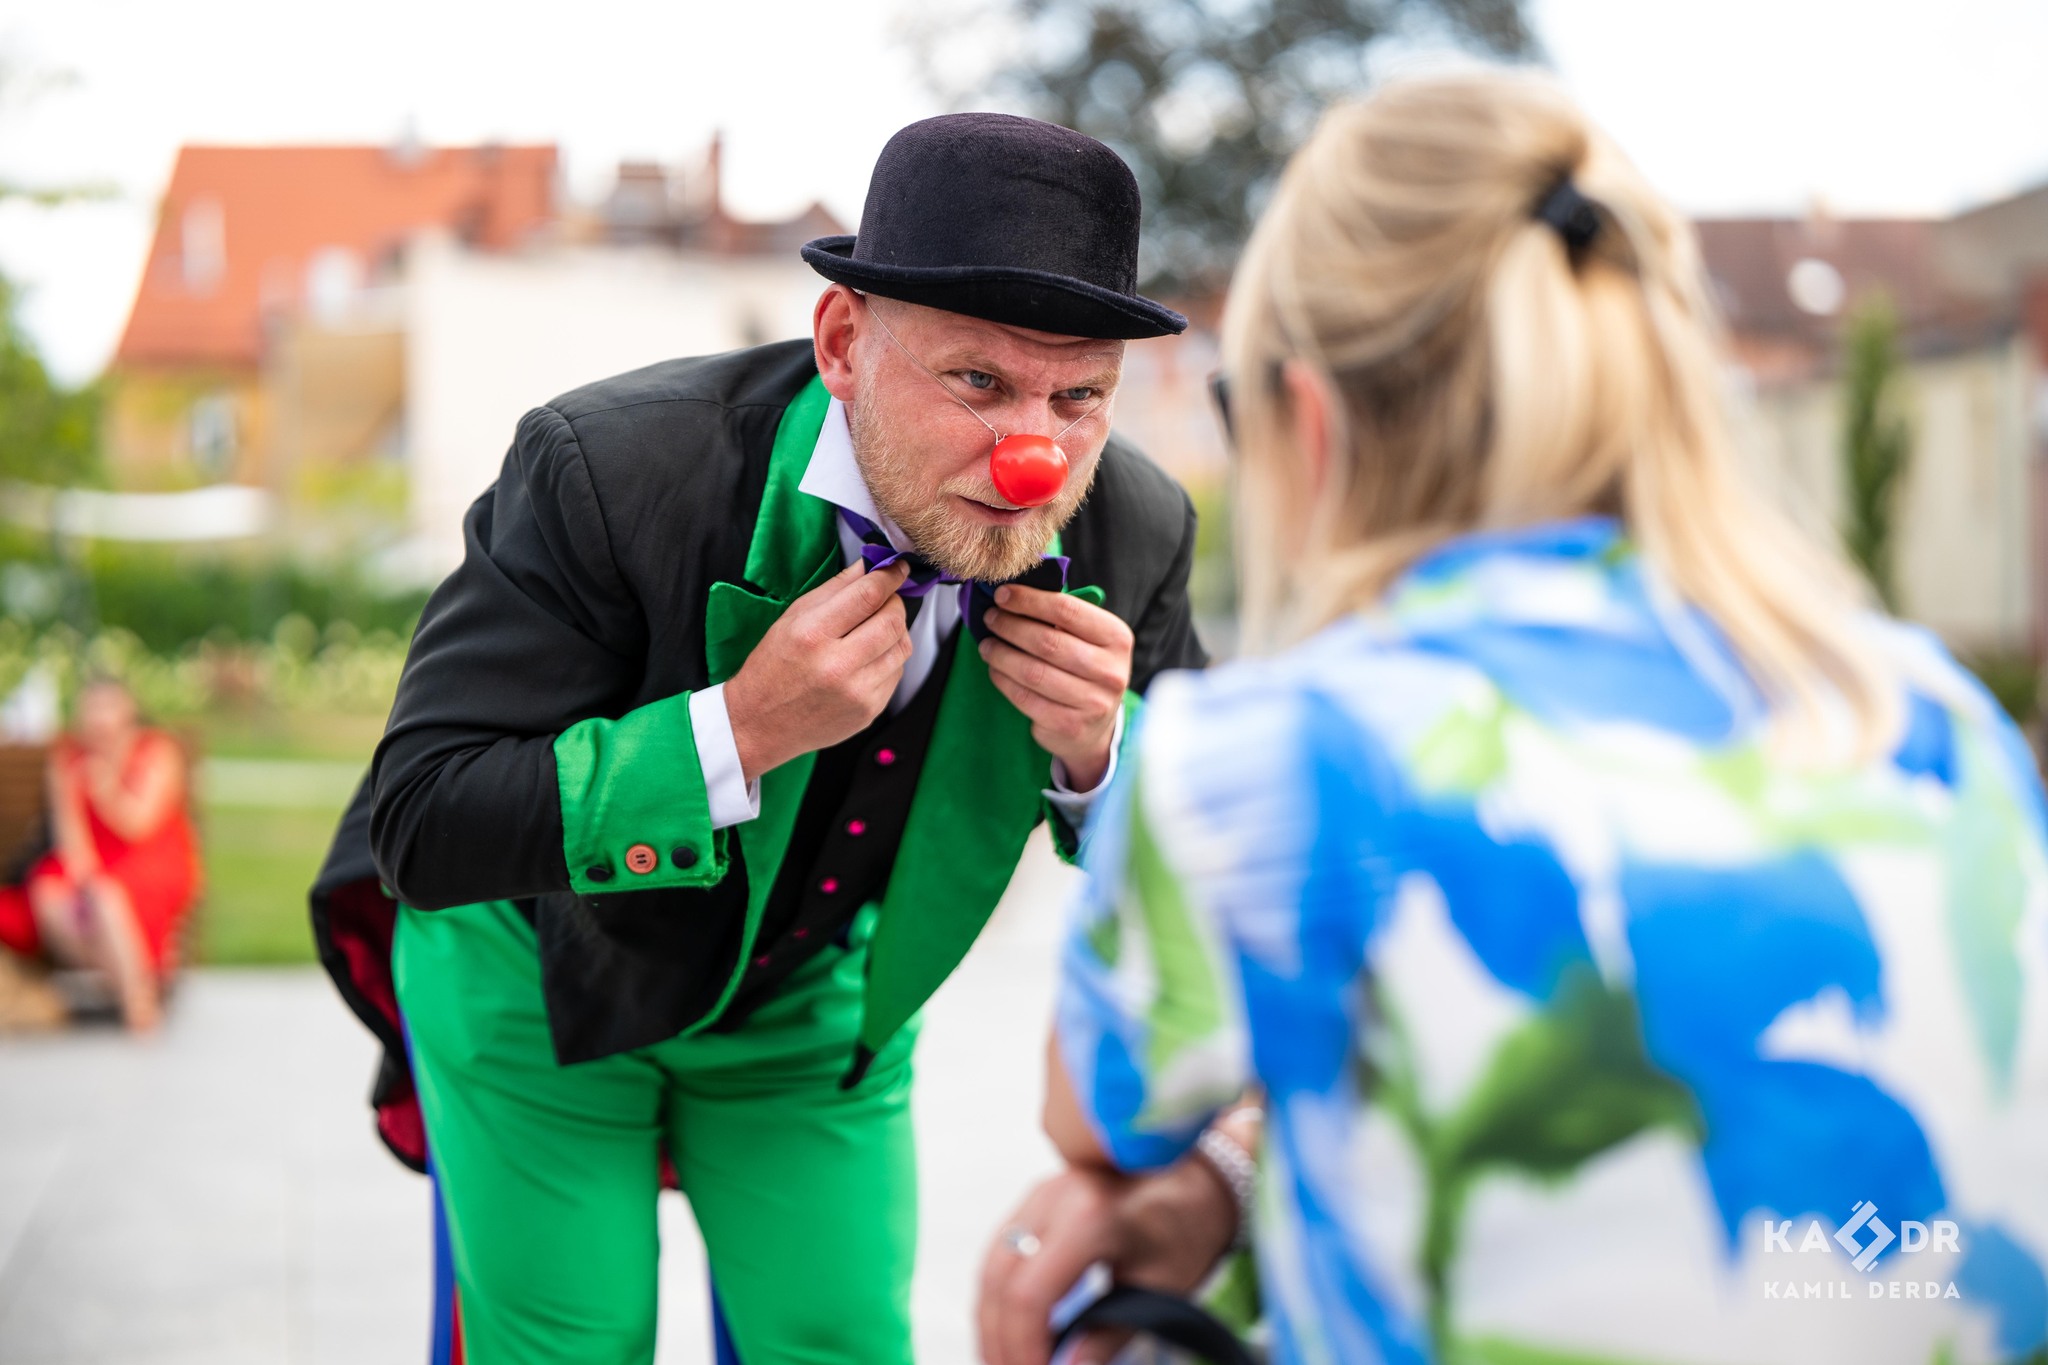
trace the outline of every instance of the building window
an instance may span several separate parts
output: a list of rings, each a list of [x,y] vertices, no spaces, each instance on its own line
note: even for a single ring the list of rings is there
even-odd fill
[[[407,425],[404,411],[402,407],[383,426],[373,446],[373,454],[378,459],[394,463],[404,464],[407,453]]]
[[[225,237],[224,212],[218,200],[198,200],[186,207],[182,215],[179,246],[183,284],[191,293],[202,295],[211,294],[225,272]]]
[[[237,450],[236,414],[232,396],[226,393],[214,393],[196,400],[191,407],[188,419],[188,430],[192,461],[202,476],[210,480],[224,479],[232,472]]]
[[[308,309],[316,321],[329,327],[344,321],[361,294],[364,283],[363,259],[355,252],[345,247],[329,245],[314,253],[306,267],[305,292]]]

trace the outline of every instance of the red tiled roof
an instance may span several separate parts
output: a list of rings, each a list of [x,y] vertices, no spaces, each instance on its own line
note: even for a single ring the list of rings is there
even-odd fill
[[[1964,291],[1943,267],[1936,246],[1943,224],[1931,219],[1777,219],[1703,219],[1694,223],[1718,304],[1735,336],[1785,343],[1819,352],[1831,351],[1844,315],[1862,298],[1880,292],[1890,300],[1908,340],[1931,348],[1980,331],[1997,313],[1986,300]],[[1825,262],[1839,274],[1844,298],[1832,314],[1813,314],[1799,308],[1789,285],[1794,266],[1808,259]]]
[[[676,236],[680,248],[732,255],[795,257],[802,245],[818,237],[841,235],[847,230],[823,204],[816,202],[790,219],[774,221],[750,221],[734,218],[718,207],[701,219],[681,226]]]
[[[547,145],[412,150],[370,146],[184,147],[177,158],[137,297],[116,354],[115,364],[252,364],[259,358],[266,310],[299,302],[305,293],[308,264],[326,248],[345,248],[372,272],[412,234],[424,228],[441,227],[486,250],[510,247],[555,218],[556,149]]]

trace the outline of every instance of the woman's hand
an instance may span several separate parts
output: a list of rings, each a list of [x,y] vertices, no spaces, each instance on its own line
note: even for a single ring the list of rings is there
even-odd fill
[[[1052,1308],[1096,1261],[1114,1261],[1119,1250],[1116,1208],[1134,1182],[1127,1177],[1097,1169],[1071,1169],[1037,1186],[1013,1213],[984,1256],[977,1310],[977,1326],[982,1360],[988,1365],[1047,1365],[1052,1341],[1049,1319]]]
[[[91,807],[102,812],[121,803],[126,795],[121,779],[126,753],[117,755],[90,748],[83,748],[78,768],[82,793]]]
[[[83,766],[86,793],[97,815],[124,840],[137,841],[152,835],[175,811],[184,798],[185,778],[183,756],[175,742],[158,732],[144,732],[132,741],[141,751],[133,755],[132,785],[124,785],[121,777],[130,763],[129,755],[102,754],[86,749]]]
[[[74,883],[80,883],[100,872],[100,865],[87,822],[75,749],[66,744],[51,749],[48,762],[47,783],[54,850],[66,877]]]
[[[1206,1161],[1192,1154],[1159,1173],[1135,1178],[1093,1168],[1074,1168],[1039,1185],[1015,1211],[984,1257],[977,1320],[982,1356],[987,1365],[1048,1365],[1053,1335],[1048,1320],[1053,1307],[1095,1262],[1107,1263],[1116,1281],[1183,1295],[1197,1287],[1229,1249],[1237,1229],[1237,1212],[1230,1190]],[[1074,1353],[1076,1362],[1107,1362],[1126,1337],[1092,1333]]]

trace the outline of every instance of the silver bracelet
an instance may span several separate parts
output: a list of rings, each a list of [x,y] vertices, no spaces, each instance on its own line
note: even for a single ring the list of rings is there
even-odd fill
[[[1257,1178],[1257,1164],[1252,1155],[1237,1141],[1219,1128],[1212,1127],[1202,1131],[1194,1149],[1220,1176],[1232,1195],[1237,1215],[1237,1226],[1230,1250],[1241,1250],[1249,1245]]]

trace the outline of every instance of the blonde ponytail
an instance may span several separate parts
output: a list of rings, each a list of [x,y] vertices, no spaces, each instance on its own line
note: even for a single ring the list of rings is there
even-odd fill
[[[1404,82],[1330,112],[1291,163],[1242,260],[1226,312],[1224,347],[1244,464],[1241,558],[1248,637],[1255,645],[1287,642],[1377,598],[1399,572],[1437,542],[1462,532],[1600,512],[1618,515],[1662,583],[1717,624],[1769,703],[1774,738],[1789,755],[1816,760],[1879,752],[1902,722],[1898,686],[1856,624],[1865,592],[1840,560],[1807,540],[1753,486],[1729,434],[1715,328],[1691,231],[1548,81],[1490,71]],[[1340,399],[1336,465],[1313,496],[1292,446],[1277,370],[1286,359],[1307,363]],[[1566,178],[1598,209],[1599,229],[1578,254],[1532,208]]]

